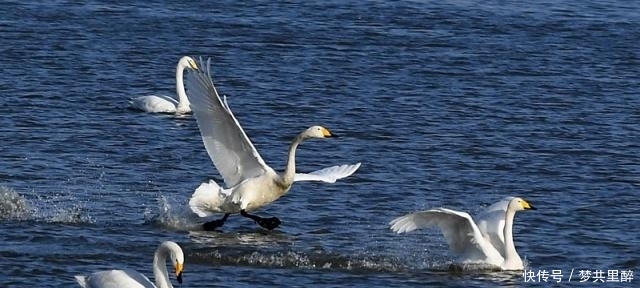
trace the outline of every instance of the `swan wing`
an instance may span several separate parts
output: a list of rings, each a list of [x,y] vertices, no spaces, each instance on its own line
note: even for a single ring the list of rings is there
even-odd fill
[[[489,206],[478,215],[477,220],[477,224],[480,230],[483,234],[500,253],[503,254],[505,245],[504,236],[504,231],[506,212],[509,202],[515,197],[506,197],[501,200]]]
[[[473,220],[468,213],[442,208],[437,208],[429,210],[413,213],[395,219],[390,222],[391,228],[394,232],[400,233],[409,232],[417,229],[435,226],[439,227],[447,241],[452,252],[461,256],[467,260],[483,260],[494,256],[497,252],[489,242],[485,240],[482,234]]]
[[[245,179],[260,175],[271,169],[265,163],[241,127],[239,123],[229,108],[226,98],[221,99],[212,81],[210,67],[210,58],[206,66],[200,58],[200,70],[190,69],[186,77],[187,96],[190,102],[191,108],[198,124],[205,147],[212,161],[222,177],[227,187],[233,187]]]
[[[88,276],[75,276],[76,280],[82,287],[89,288],[93,288],[97,287],[102,288],[117,288],[121,287],[142,288],[155,288],[156,286],[145,276],[133,270],[107,270],[93,273]]]
[[[347,177],[351,175],[360,167],[361,163],[357,163],[355,164],[350,164],[338,165],[325,168],[308,173],[296,173],[294,177],[294,182],[301,181],[321,181],[329,183],[333,183],[337,180]]]

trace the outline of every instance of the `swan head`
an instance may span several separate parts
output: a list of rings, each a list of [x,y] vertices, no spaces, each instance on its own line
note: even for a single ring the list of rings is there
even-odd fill
[[[530,204],[530,202],[522,198],[518,197],[514,197],[509,203],[509,208],[513,210],[513,211],[534,210],[538,210],[534,206]]]
[[[168,248],[170,252],[169,255],[172,264],[174,268],[176,277],[177,277],[177,281],[181,284],[182,282],[182,275],[184,267],[184,254],[182,250],[178,244],[171,241],[167,241],[160,245],[163,245]]]
[[[183,56],[179,61],[177,65],[183,69],[188,67],[189,68],[196,70],[198,70],[198,67],[196,62],[192,57],[188,56]]]
[[[300,134],[300,137],[304,139],[313,138],[323,138],[334,137],[336,136],[327,129],[327,128],[320,126],[312,126],[310,127]]]

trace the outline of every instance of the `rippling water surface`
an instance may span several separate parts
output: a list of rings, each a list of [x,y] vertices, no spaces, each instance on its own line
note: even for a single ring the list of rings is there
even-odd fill
[[[0,282],[3,287],[75,287],[73,276],[107,268],[133,268],[151,276],[152,253],[162,240],[176,240],[187,254],[183,287],[382,287],[415,286],[487,287],[525,285],[521,273],[485,272],[448,272],[447,267],[456,260],[436,228],[395,236],[386,223],[405,213],[442,206],[474,213],[507,195],[527,197],[539,210],[517,214],[515,228],[516,246],[532,271],[562,269],[565,285],[570,271],[593,270],[639,271],[640,101],[640,5],[633,1],[537,1],[533,4],[492,1],[309,1],[303,3],[219,1],[197,5],[168,0],[161,4],[127,1],[120,3],[49,1],[45,4],[5,1],[0,12],[0,115]],[[128,109],[128,100],[135,96],[175,93],[174,68],[181,55],[212,56],[215,81],[264,159],[278,170],[283,167],[290,138],[308,126],[321,123],[344,137],[302,144],[297,155],[299,170],[310,171],[330,165],[363,162],[362,168],[351,177],[334,184],[297,183],[287,195],[257,214],[277,216],[284,222],[276,231],[268,232],[234,214],[220,232],[201,232],[199,219],[185,207],[191,193],[203,181],[220,178],[205,152],[193,116],[154,115]]]

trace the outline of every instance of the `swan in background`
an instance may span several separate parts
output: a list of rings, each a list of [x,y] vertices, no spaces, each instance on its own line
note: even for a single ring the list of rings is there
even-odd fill
[[[191,69],[186,77],[186,84],[189,91],[188,95],[194,115],[197,121],[205,147],[211,159],[224,181],[226,188],[222,188],[212,180],[207,183],[202,183],[194,192],[189,202],[191,210],[202,218],[217,213],[226,214],[220,219],[208,222],[203,225],[204,230],[212,230],[223,225],[231,213],[238,213],[253,220],[263,227],[269,230],[275,229],[282,222],[276,217],[264,218],[247,213],[271,203],[287,193],[295,181],[320,181],[332,183],[337,180],[351,175],[359,168],[360,164],[333,166],[306,174],[296,173],[295,154],[298,145],[305,140],[313,138],[326,138],[334,136],[326,127],[313,126],[305,130],[294,138],[289,148],[287,164],[283,173],[278,173],[266,164],[245,133],[229,108],[226,98],[221,99],[213,84],[210,71],[210,58],[205,69],[201,58],[200,69]]]
[[[185,56],[180,59],[176,68],[176,90],[179,102],[172,97],[163,95],[157,96],[158,95],[143,96],[132,99],[130,103],[132,107],[146,112],[155,113],[170,113],[183,114],[191,112],[189,100],[186,95],[183,80],[183,72],[188,67],[192,69],[198,69],[197,65],[193,58]]]
[[[512,232],[513,220],[516,212],[535,208],[527,201],[518,197],[508,197],[490,206],[483,212],[479,221],[484,228],[480,228],[468,213],[442,208],[438,208],[410,214],[394,219],[389,223],[393,231],[399,233],[409,232],[421,228],[436,226],[440,228],[452,251],[463,258],[464,263],[482,263],[499,267],[503,270],[524,270],[523,262],[515,249]]]
[[[168,255],[174,268],[178,283],[182,283],[182,275],[184,264],[184,255],[182,250],[179,245],[171,241],[167,241],[160,244],[154,255],[153,270],[155,281],[155,285],[144,275],[136,271],[128,269],[124,270],[110,270],[95,272],[87,276],[83,276],[79,275],[75,277],[80,286],[85,288],[128,287],[132,288],[135,287],[145,288],[149,287],[168,288],[173,287],[169,278],[166,266],[166,260]]]

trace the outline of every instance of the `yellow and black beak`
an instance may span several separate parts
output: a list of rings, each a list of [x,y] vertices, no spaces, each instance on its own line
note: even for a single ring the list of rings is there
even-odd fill
[[[529,201],[523,199],[522,206],[525,210],[537,210],[537,208],[532,205],[531,205]]]
[[[337,135],[333,134],[331,131],[326,128],[323,128],[322,131],[324,137],[337,137]]]
[[[188,61],[189,67],[190,68],[194,70],[198,70],[199,69],[196,62],[192,59],[191,59]]]
[[[182,284],[182,280],[183,268],[184,267],[182,263],[177,263],[175,266],[175,271],[178,283]]]

